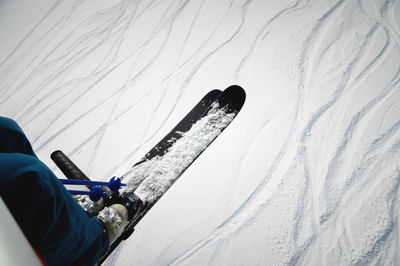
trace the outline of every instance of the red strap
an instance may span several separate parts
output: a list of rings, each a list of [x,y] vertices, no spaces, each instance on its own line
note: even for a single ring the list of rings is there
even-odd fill
[[[47,262],[45,261],[43,257],[36,248],[34,248],[31,244],[32,248],[36,254],[43,266],[48,266]]]

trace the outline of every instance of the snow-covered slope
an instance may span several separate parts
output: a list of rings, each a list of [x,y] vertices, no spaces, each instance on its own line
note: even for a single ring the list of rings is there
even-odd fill
[[[214,88],[223,89],[232,84],[240,84],[247,91],[247,101],[237,118],[190,168],[137,227],[133,236],[107,261],[108,265],[362,265],[400,265],[399,199],[400,163],[400,0],[329,1],[173,0],[72,0],[0,1],[0,114],[17,120],[33,143],[39,157],[61,175],[48,157],[54,149],[63,149],[89,177],[99,180],[122,174],[178,122],[205,93]]]

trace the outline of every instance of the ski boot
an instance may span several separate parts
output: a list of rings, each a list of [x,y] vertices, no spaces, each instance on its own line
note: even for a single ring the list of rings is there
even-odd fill
[[[96,216],[104,207],[104,202],[103,198],[100,198],[100,200],[96,201],[91,200],[89,196],[85,195],[75,195],[74,198],[79,205],[81,206],[88,216],[90,218]]]
[[[137,217],[143,209],[144,206],[143,203],[138,196],[133,193],[124,193],[120,198],[120,203],[116,203],[110,206],[105,208],[99,212],[98,217],[103,223],[106,227],[111,245],[124,231],[124,230],[129,223],[131,221]]]

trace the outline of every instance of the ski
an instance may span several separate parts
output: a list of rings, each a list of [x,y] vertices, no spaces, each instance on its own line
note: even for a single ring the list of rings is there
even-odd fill
[[[241,109],[245,101],[246,95],[244,90],[240,86],[234,85],[229,87],[222,92],[219,90],[213,90],[206,94],[190,112],[159,142],[138,162],[125,174],[121,178],[126,185],[121,191],[108,194],[104,199],[104,206],[108,206],[121,201],[121,195],[128,193],[133,193],[141,199],[144,204],[144,208],[131,220],[120,237],[114,242],[100,260],[97,265],[101,265],[122,241],[128,238],[133,232],[136,225],[179,178],[185,171],[234,119]],[[85,175],[60,151],[57,151],[51,156],[67,178],[89,180],[89,178]]]
[[[182,137],[182,133],[188,131],[195,122],[199,120],[210,107],[213,102],[219,97],[222,92],[218,89],[214,89],[206,94],[178,124],[160,141],[139,161],[134,166],[151,159],[157,156],[162,156],[178,139]]]
[[[181,137],[183,132],[189,130],[193,123],[200,119],[222,92],[221,90],[215,89],[207,93],[189,112],[164,138],[160,141],[138,162],[133,166],[138,165],[155,157],[160,156]],[[120,201],[119,193],[114,193],[105,186],[101,187],[108,196],[103,197],[103,201],[93,202],[86,197],[74,196],[75,200],[81,205],[89,217],[93,217],[105,206],[109,206]],[[62,172],[68,179],[90,181],[90,180],[62,151],[58,150],[51,153],[51,158]],[[97,194],[99,191],[93,191],[97,188],[91,185],[87,185],[88,192]],[[83,195],[85,194],[81,193],[79,194]]]
[[[180,132],[186,132],[191,126],[195,122],[202,117],[205,111],[207,111],[210,106],[218,97],[222,92],[221,90],[215,89],[207,93],[191,110],[163,139],[159,142],[138,162],[135,165],[139,164],[144,161],[148,160],[158,155],[162,155],[175,141],[181,137]],[[81,180],[90,180],[62,151],[56,150],[51,154],[51,158],[57,166],[68,179]],[[91,190],[91,185],[87,187]]]
[[[197,111],[194,118],[189,121],[185,121],[186,117],[158,144],[139,162],[137,163],[121,178],[127,186],[124,190],[130,192],[134,192],[144,203],[144,209],[130,221],[123,233],[111,246],[101,259],[97,265],[101,265],[122,241],[128,238],[133,232],[136,225],[178,179],[185,171],[198,157],[234,119],[241,109],[245,101],[246,95],[243,89],[240,86],[234,85],[229,87],[221,93],[208,105],[203,109],[201,114]],[[183,132],[179,130],[180,125],[185,125]]]

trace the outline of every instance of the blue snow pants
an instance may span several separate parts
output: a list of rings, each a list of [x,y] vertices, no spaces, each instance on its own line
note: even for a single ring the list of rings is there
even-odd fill
[[[92,265],[98,261],[109,245],[108,235],[103,225],[96,217],[88,218],[84,211],[46,165],[37,158],[28,140],[16,122],[8,118],[0,117],[0,195],[6,204],[30,243],[43,257],[49,265]]]

